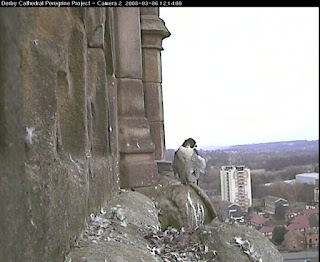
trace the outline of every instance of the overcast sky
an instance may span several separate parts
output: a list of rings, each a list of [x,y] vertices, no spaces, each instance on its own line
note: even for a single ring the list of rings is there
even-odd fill
[[[198,147],[245,144],[297,140],[318,140],[319,127],[319,8],[296,8],[292,7],[280,8],[235,8],[201,7],[160,8],[160,14],[172,36],[163,40],[162,63],[162,85],[163,91],[166,147],[176,149],[187,137],[192,137],[197,141]]]

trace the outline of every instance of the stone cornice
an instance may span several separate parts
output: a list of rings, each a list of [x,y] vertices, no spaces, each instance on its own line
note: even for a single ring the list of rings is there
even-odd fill
[[[167,37],[170,36],[170,33],[166,27],[163,20],[157,16],[155,15],[141,15],[141,30],[142,34],[151,34],[158,35],[162,36],[162,39]]]

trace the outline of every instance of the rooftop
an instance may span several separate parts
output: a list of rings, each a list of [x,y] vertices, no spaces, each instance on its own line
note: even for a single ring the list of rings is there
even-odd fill
[[[250,217],[250,222],[257,224],[263,224],[267,222],[268,221],[270,220],[268,219],[263,217],[256,214],[251,214]]]
[[[241,207],[239,205],[228,201],[222,201],[218,203],[217,204],[216,206],[220,209],[225,209],[225,210],[233,206]]]
[[[300,211],[300,214],[306,215],[313,214],[319,214],[319,210],[317,209],[304,209]]]
[[[295,230],[306,229],[316,227],[318,227],[319,218],[317,214],[312,214],[308,216],[302,215],[300,215],[292,220],[290,224],[288,225],[287,230],[290,231]]]
[[[259,231],[259,232],[264,233],[268,233],[273,232],[274,228],[273,226],[269,227],[271,226],[263,226]]]
[[[287,200],[285,200],[285,199],[273,196],[268,196],[264,198],[266,199],[264,200],[272,201],[276,202],[280,200],[283,200],[287,202]]]

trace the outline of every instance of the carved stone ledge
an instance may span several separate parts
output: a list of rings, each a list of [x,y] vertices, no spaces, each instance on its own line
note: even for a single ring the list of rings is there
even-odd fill
[[[161,19],[156,15],[141,15],[141,21],[142,43],[142,48],[153,48],[157,49],[162,50],[162,40],[165,38],[170,36],[170,33],[166,27],[162,19]]]

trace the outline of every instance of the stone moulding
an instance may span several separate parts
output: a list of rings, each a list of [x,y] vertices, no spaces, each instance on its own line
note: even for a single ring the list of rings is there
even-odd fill
[[[155,145],[155,160],[164,160],[165,144],[165,134],[164,129],[162,88],[161,84],[162,80],[161,61],[162,40],[170,35],[170,33],[166,27],[162,19],[159,18],[159,12],[158,8],[140,8],[142,45],[142,50],[144,95],[146,116],[149,122],[152,141]]]

